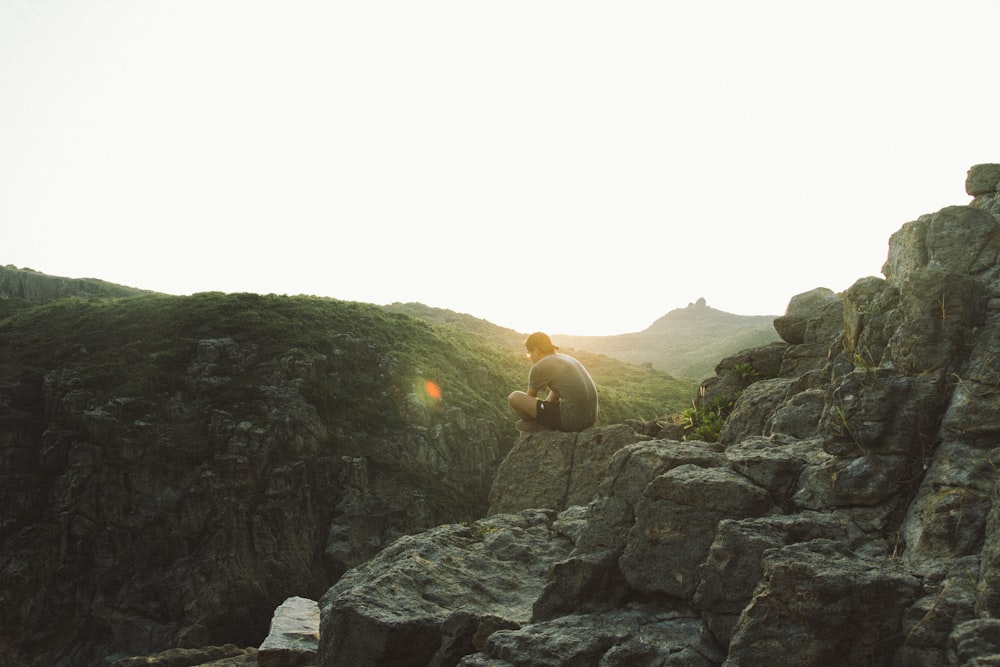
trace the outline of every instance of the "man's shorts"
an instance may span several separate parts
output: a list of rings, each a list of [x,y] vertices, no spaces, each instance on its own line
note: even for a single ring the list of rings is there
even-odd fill
[[[538,399],[536,405],[536,422],[548,428],[556,430],[561,430],[561,423],[560,406],[559,402],[549,402]]]

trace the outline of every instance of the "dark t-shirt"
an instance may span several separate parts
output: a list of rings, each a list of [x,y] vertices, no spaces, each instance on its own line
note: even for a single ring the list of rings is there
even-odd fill
[[[560,409],[562,429],[566,431],[580,431],[593,425],[598,415],[598,394],[590,374],[580,362],[571,356],[559,353],[554,353],[544,357],[532,366],[529,373],[529,387],[537,391],[554,390],[560,398]]]

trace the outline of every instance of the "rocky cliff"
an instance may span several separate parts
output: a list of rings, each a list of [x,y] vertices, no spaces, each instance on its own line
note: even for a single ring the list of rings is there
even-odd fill
[[[738,397],[718,443],[682,442],[645,425],[606,427],[579,434],[542,433],[525,436],[509,454],[493,482],[489,517],[408,537],[348,573],[322,597],[318,665],[610,666],[867,665],[1000,665],[1000,392],[1000,221],[997,216],[1000,165],[979,165],[967,175],[971,205],[950,207],[908,223],[892,236],[882,278],[864,277],[841,295],[822,288],[793,298],[785,315],[774,322],[782,341],[726,359],[702,388],[700,400],[736,390]]]
[[[266,635],[273,610],[289,596],[319,597],[346,570],[367,560],[402,535],[484,515],[495,470],[517,435],[499,389],[523,381],[520,368],[506,356],[468,336],[439,330],[409,317],[387,315],[377,307],[305,298],[209,294],[190,297],[147,296],[117,300],[70,299],[39,305],[0,299],[0,467],[0,665],[97,666],[109,658],[229,643],[256,647]]]

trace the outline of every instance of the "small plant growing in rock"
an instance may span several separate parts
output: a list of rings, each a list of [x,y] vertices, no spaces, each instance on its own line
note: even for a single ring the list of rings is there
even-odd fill
[[[690,432],[684,436],[684,441],[698,440],[706,442],[717,442],[721,431],[727,418],[732,410],[734,402],[730,397],[718,396],[712,402],[710,406],[699,407],[693,405],[682,413],[681,420],[685,429]]]
[[[743,362],[737,364],[733,367],[733,371],[742,382],[746,384],[752,383],[758,376],[758,371],[749,363]]]

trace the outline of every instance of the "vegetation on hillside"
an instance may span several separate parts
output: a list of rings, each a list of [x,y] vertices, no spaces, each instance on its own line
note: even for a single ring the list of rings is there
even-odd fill
[[[85,297],[100,297],[113,298],[138,296],[144,294],[153,294],[149,291],[116,284],[93,278],[69,278],[45,274],[29,268],[19,268],[12,265],[0,266],[0,298],[24,298],[36,302],[40,302],[76,296]]]
[[[319,354],[336,361],[335,377],[319,376],[304,381],[302,389],[324,419],[359,428],[390,427],[400,423],[399,403],[430,381],[440,390],[442,402],[490,419],[513,420],[506,405],[507,392],[525,385],[528,365],[522,351],[499,346],[453,325],[439,325],[373,305],[317,297],[204,293],[186,297],[151,295],[118,299],[72,298],[34,304],[18,299],[0,299],[0,381],[40,382],[45,373],[61,368],[71,369],[87,387],[106,396],[163,397],[183,386],[183,376],[196,356],[198,340],[231,338],[244,348],[256,350],[256,359],[262,362],[290,354]],[[579,353],[598,383],[602,404],[601,423],[615,423],[627,419],[652,419],[659,415],[679,412],[689,403],[695,387],[659,372],[600,356]],[[250,372],[219,388],[219,399],[248,410],[260,379]]]
[[[773,325],[774,316],[747,316],[731,314],[700,304],[672,310],[642,332],[602,337],[560,336],[564,344],[603,354],[634,364],[649,365],[675,376],[700,381],[714,375],[715,367],[720,360],[742,350],[765,345],[780,339]]]

